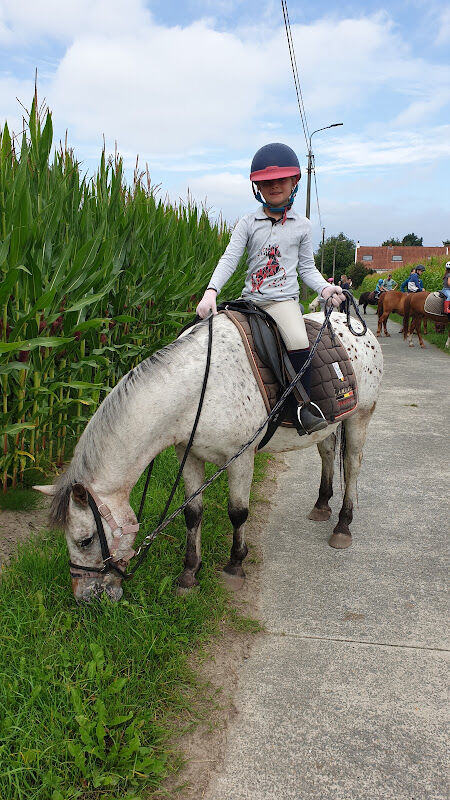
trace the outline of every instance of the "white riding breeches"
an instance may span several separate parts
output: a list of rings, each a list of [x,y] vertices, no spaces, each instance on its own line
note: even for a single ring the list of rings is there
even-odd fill
[[[256,305],[260,306],[272,316],[278,325],[281,335],[288,351],[303,349],[309,348],[309,342],[303,317],[298,301],[291,299],[280,301],[254,301]]]

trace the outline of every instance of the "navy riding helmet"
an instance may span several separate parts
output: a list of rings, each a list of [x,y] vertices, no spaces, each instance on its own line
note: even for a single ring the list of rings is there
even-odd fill
[[[287,205],[282,208],[273,208],[268,205],[261,196],[260,191],[256,192],[253,184],[261,181],[287,177],[301,177],[301,172],[298,159],[294,151],[287,145],[280,143],[270,143],[260,148],[253,157],[251,165],[250,177],[255,198],[271,211],[284,211],[290,208],[294,201],[298,188],[298,181],[292,191]]]
[[[425,270],[425,266],[421,264],[419,264],[415,267],[416,273],[417,271],[421,272],[424,272]]]

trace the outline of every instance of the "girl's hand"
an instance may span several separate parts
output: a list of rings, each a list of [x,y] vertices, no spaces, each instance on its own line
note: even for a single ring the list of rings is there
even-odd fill
[[[204,294],[200,302],[197,307],[196,312],[199,317],[203,319],[211,313],[216,316],[217,312],[216,299],[217,294],[216,290],[212,289],[207,289]]]
[[[345,296],[342,291],[340,287],[333,284],[330,284],[322,289],[321,296],[326,300],[331,299],[333,306],[338,307],[341,303],[345,301]]]

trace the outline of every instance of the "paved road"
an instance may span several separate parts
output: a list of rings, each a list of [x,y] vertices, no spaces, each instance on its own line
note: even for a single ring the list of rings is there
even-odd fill
[[[239,713],[230,728],[223,770],[212,779],[204,797],[213,800],[449,800],[444,729],[447,647],[444,581],[449,523],[449,465],[448,400],[450,396],[450,357],[433,347],[408,349],[398,334],[399,326],[388,322],[392,337],[381,341],[385,362],[382,394],[370,428],[359,483],[359,503],[352,526],[353,546],[344,552],[331,549],[327,544],[340,504],[339,478],[336,482],[332,519],[316,524],[305,518],[316,500],[321,464],[316,449],[285,455],[289,470],[282,474],[263,541],[264,552],[262,614],[267,629],[244,664],[235,703]],[[376,318],[371,308],[367,321],[374,330]]]

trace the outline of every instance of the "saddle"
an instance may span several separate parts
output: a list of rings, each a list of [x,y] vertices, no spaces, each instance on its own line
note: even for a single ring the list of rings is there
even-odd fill
[[[291,363],[285,346],[274,319],[266,312],[250,301],[237,300],[218,305],[218,313],[224,313],[235,324],[240,334],[268,413],[270,412],[287,386],[291,383],[296,374]],[[311,390],[308,398],[300,379],[292,390],[298,402],[304,402],[309,399],[316,403],[329,423],[337,422],[354,411],[357,405],[357,385],[353,369],[346,350],[334,335],[324,331],[312,361]],[[292,427],[288,409],[283,406],[269,424],[268,429],[258,448],[265,446],[279,425]],[[318,322],[304,319],[310,345],[314,344],[321,326]]]
[[[444,312],[444,296],[440,292],[436,291],[437,292],[432,292],[426,297],[424,307],[424,311],[429,314],[437,316],[441,316],[446,320],[446,315]]]
[[[295,373],[275,320],[265,311],[249,300],[238,299],[217,305],[218,314],[224,313],[237,327],[268,413],[272,410],[281,395],[294,378]],[[355,374],[347,352],[330,327],[332,332],[324,331],[312,361],[311,389],[308,397],[299,379],[292,391],[299,403],[310,400],[316,403],[329,423],[335,423],[354,412],[357,406],[357,386]],[[293,427],[288,408],[285,403],[269,424],[265,435],[258,446],[258,450],[266,445],[279,426]],[[310,346],[314,344],[321,327],[320,323],[304,318]],[[193,321],[184,326],[180,334],[201,320],[197,316]]]

